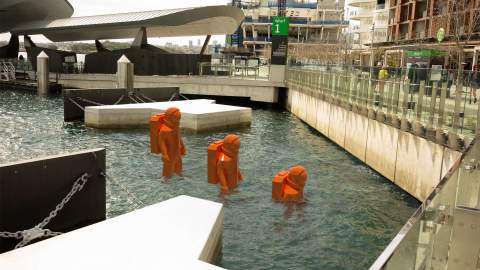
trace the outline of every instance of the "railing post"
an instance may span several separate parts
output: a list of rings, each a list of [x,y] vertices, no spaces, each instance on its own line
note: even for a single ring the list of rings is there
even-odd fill
[[[417,136],[423,136],[425,131],[423,126],[421,122],[422,118],[423,106],[423,100],[425,93],[425,81],[421,81],[420,83],[420,87],[418,97],[418,102],[416,108],[416,118],[414,127],[414,131]]]
[[[332,91],[331,98],[332,96],[331,102],[334,103],[335,101],[336,96],[337,78],[336,74],[332,71]]]
[[[402,110],[401,127],[400,125],[401,130],[405,131],[409,131],[410,129],[410,125],[408,119],[407,120],[409,101],[408,103],[409,97],[410,81],[408,80],[404,83],[403,88],[403,99]]]
[[[370,119],[374,119],[376,118],[376,114],[374,109],[375,89],[375,85],[373,82],[374,78],[372,77],[370,80],[370,82],[368,88],[368,97],[367,104],[368,112],[368,116]]]
[[[384,111],[383,106],[384,108],[384,101],[385,85],[387,88],[387,93],[391,92],[390,91],[390,81],[384,80],[383,82],[382,80],[383,86],[379,87],[379,100],[377,113],[376,117],[377,121],[384,122],[386,120]],[[388,98],[387,100],[387,108],[388,106]]]
[[[331,99],[332,92],[332,88],[333,82],[332,83],[333,77],[330,71],[328,71],[327,76],[327,96],[326,101],[330,101]]]
[[[394,82],[393,94],[392,99],[392,105],[391,123],[394,127],[399,128],[401,126],[399,117],[398,116],[399,111],[400,93],[401,85],[405,83],[403,81],[399,81],[396,83]]]
[[[367,76],[364,76],[363,80],[362,91],[361,96],[362,94],[362,115],[363,113],[366,117],[368,114],[368,90],[370,83],[370,81]]]
[[[477,113],[477,115],[476,130],[475,137],[478,139],[480,139],[480,102],[478,102]]]
[[[390,81],[386,80],[382,80],[378,82],[378,101],[377,118],[376,116],[377,121],[384,122],[385,122],[385,114],[383,111],[383,107],[385,95],[385,85],[387,85],[387,88],[391,88],[390,87]],[[387,89],[388,93],[390,91]]]
[[[429,114],[428,121],[426,129],[427,137],[432,138],[436,137],[435,136],[435,132],[433,127],[435,115],[436,103],[437,98],[438,82],[434,82],[432,85],[431,99],[430,102]]]
[[[348,110],[352,110],[353,101],[352,92],[352,86],[354,82],[355,77],[351,74],[353,73],[348,73],[347,78],[348,76],[348,82],[346,91],[347,91],[346,97],[347,107]]]
[[[458,129],[460,125],[460,121],[461,99],[463,92],[463,85],[462,78],[457,78],[457,82],[455,96],[455,102],[453,118],[452,127],[448,134],[448,143],[451,148],[455,150],[459,150],[461,147],[458,134]]]
[[[395,82],[394,80],[390,80],[389,82],[388,80],[387,94],[386,103],[387,111],[387,115],[391,115],[392,111],[393,101],[393,94],[395,86]]]
[[[440,97],[438,122],[437,122],[435,139],[437,143],[445,145],[447,140],[446,135],[443,129],[445,122],[445,107],[447,92],[448,82],[446,82],[442,84],[442,85]]]
[[[358,87],[357,89],[358,83],[358,78],[356,74],[353,74],[353,76],[351,76],[352,80],[351,87],[351,107],[352,111],[357,112],[358,112],[357,101],[357,93]]]

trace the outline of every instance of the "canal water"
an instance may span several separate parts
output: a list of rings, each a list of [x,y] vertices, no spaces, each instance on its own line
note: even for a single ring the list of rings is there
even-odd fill
[[[0,92],[0,163],[104,146],[107,150],[107,172],[128,188],[147,204],[153,204],[183,194],[224,203],[225,209],[225,221],[222,266],[228,269],[320,269],[324,270],[343,269],[367,269],[419,205],[416,200],[287,112],[276,110],[254,109],[252,127],[232,131],[242,137],[241,156],[241,166],[245,180],[236,193],[225,197],[219,196],[218,187],[207,184],[206,169],[206,148],[208,144],[225,136],[226,132],[215,132],[183,135],[189,153],[184,160],[185,177],[166,182],[161,179],[161,160],[149,153],[149,139],[147,130],[97,130],[86,128],[82,123],[70,124],[63,123],[62,99],[58,97],[45,99],[34,95],[15,92]],[[306,203],[301,205],[285,205],[271,201],[271,178],[279,171],[300,163],[308,169],[309,177],[306,187]],[[115,185],[107,184],[108,216],[113,217],[136,209],[124,192]]]

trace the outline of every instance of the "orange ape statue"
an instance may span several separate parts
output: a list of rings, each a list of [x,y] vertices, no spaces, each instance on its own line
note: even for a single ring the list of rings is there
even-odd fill
[[[186,150],[182,138],[181,139],[180,124],[181,114],[178,108],[172,108],[174,107],[168,109],[162,114],[151,117],[151,122],[155,121],[156,125],[152,125],[157,131],[158,137],[152,139],[152,152],[160,153],[162,155],[163,165],[163,177],[170,178],[173,174],[182,175],[182,156],[186,154]],[[151,132],[155,133],[155,129]],[[155,143],[155,139],[157,139],[157,143]]]
[[[227,193],[237,187],[239,181],[243,181],[243,177],[240,171],[239,164],[240,137],[235,135],[228,135],[222,140],[209,145],[208,150],[208,182],[212,184],[220,184],[220,191],[223,193]]]
[[[286,202],[303,202],[303,192],[304,188],[307,178],[307,173],[305,168],[301,166],[296,166],[287,171],[283,171],[279,173],[273,178],[272,185],[272,198],[279,201]]]

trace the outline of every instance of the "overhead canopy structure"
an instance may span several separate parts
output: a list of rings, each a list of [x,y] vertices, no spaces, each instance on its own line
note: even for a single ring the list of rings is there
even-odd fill
[[[36,21],[51,21],[57,19],[72,17],[74,11],[73,7],[65,0],[0,0],[0,33],[6,32],[10,32],[12,28],[27,22]]]
[[[208,7],[174,9],[154,11],[138,12],[104,15],[55,19],[46,18],[39,20],[24,21],[11,25],[9,29],[4,27],[0,29],[18,35],[29,35],[42,34],[52,41],[56,42],[88,40],[118,39],[135,37],[141,27],[146,27],[148,37],[161,37],[229,34],[234,33],[244,18],[244,14],[240,9],[230,6],[206,6]],[[62,0],[46,0],[60,3],[67,2]],[[46,5],[50,8],[57,9],[55,5]],[[21,2],[23,0],[6,0]],[[69,13],[62,9],[65,15]],[[22,2],[31,2],[26,0]]]

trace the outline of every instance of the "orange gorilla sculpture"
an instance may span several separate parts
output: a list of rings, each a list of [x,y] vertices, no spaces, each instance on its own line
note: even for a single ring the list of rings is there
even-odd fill
[[[240,171],[239,164],[240,137],[233,135],[228,135],[222,141],[218,141],[208,146],[208,167],[209,183],[216,184],[220,184],[220,191],[223,193],[227,193],[238,186],[238,182],[243,180],[243,177]]]
[[[163,176],[167,178],[171,177],[174,173],[178,175],[182,175],[182,156],[186,154],[186,150],[182,138],[181,139],[180,124],[181,114],[178,108],[168,108],[164,114],[163,121],[159,126],[158,133],[158,145],[159,151],[162,155],[163,165]]]
[[[273,178],[272,185],[272,198],[279,201],[288,202],[303,202],[303,192],[305,184],[307,180],[307,173],[305,168],[301,166],[296,166],[287,171],[283,171],[279,173]]]

